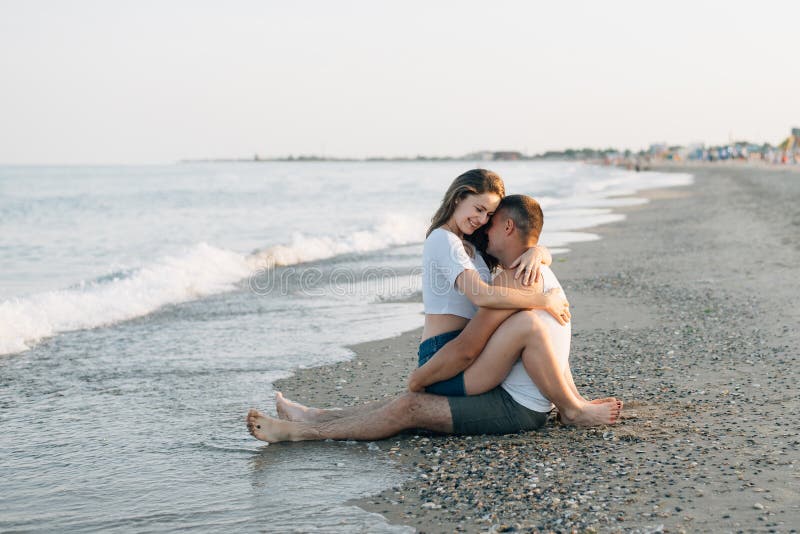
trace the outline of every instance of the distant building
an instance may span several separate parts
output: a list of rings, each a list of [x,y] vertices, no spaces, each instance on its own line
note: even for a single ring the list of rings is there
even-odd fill
[[[492,158],[495,161],[504,161],[519,160],[523,158],[521,152],[513,151],[499,151],[493,153]]]
[[[778,145],[778,148],[787,152],[790,152],[796,149],[800,149],[800,128],[793,128],[791,131],[791,135]]]
[[[696,160],[701,160],[706,159],[706,152],[704,143],[700,142],[689,143],[687,147],[687,159]]]
[[[780,152],[780,163],[787,163],[800,162],[800,128],[792,128],[791,135],[778,145],[778,148]]]
[[[462,159],[468,160],[481,161],[489,161],[493,159],[493,152],[489,151],[479,151],[471,153],[465,155]]]

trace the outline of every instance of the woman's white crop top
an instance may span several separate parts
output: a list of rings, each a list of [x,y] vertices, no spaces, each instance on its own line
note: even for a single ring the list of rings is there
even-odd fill
[[[451,314],[470,319],[475,315],[477,309],[464,294],[459,291],[455,285],[456,278],[466,269],[476,270],[484,282],[489,283],[491,276],[489,269],[479,252],[475,251],[475,258],[470,258],[461,239],[451,232],[438,227],[430,233],[425,242],[423,252],[423,295],[424,313],[429,314]]]

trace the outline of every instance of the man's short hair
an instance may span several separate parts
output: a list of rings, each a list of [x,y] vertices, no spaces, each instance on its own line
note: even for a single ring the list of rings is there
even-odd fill
[[[497,208],[494,216],[501,212],[514,221],[515,226],[518,229],[523,240],[539,239],[543,225],[543,214],[539,203],[534,199],[526,195],[510,195],[503,198]]]

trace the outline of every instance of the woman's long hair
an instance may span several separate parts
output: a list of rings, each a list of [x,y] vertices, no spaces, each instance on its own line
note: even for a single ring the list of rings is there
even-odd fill
[[[426,237],[435,229],[441,227],[451,218],[456,208],[456,203],[469,195],[475,195],[487,193],[495,193],[502,199],[505,195],[504,184],[499,175],[486,169],[473,169],[462,174],[455,179],[446,191],[441,204],[431,220],[431,224],[427,232]],[[466,240],[473,244],[483,257],[490,269],[494,270],[498,263],[497,259],[487,253],[486,248],[488,240],[485,231],[485,225],[469,235],[465,236]]]

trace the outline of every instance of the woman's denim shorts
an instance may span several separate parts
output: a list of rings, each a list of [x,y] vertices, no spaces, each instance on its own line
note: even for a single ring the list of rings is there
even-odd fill
[[[448,332],[426,339],[420,344],[418,352],[418,366],[422,366],[436,354],[445,344],[454,339],[460,334],[461,330]],[[425,389],[426,392],[446,396],[466,396],[463,372],[459,372],[459,374],[449,379],[429,385]]]

